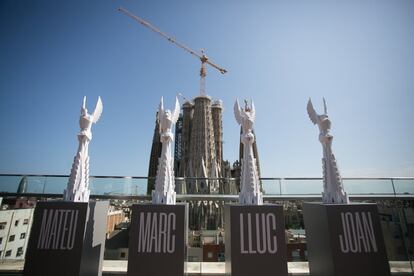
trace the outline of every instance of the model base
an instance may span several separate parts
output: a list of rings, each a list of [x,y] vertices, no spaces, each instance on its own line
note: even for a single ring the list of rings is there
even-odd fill
[[[102,263],[105,246],[107,219],[107,214],[109,203],[108,201],[101,201],[85,203],[58,201],[53,202],[39,202],[36,207],[34,214],[34,218],[28,246],[23,274],[25,276],[54,276],[58,275],[71,276],[102,275]]]
[[[188,224],[188,204],[169,205],[153,204],[137,204],[132,206],[132,212],[129,243],[128,272],[128,276],[146,276],[150,275],[157,276],[172,275],[177,276],[186,275],[186,265],[187,260],[186,256]]]
[[[310,274],[314,276],[367,276],[390,275],[390,270],[385,248],[378,212],[376,204],[333,204],[311,203],[304,203],[303,208],[307,243]]]
[[[283,207],[278,205],[225,205],[225,225],[226,229],[225,238],[225,263],[226,275],[241,276],[246,276],[257,275],[264,276],[277,275],[288,276],[287,265],[286,248],[284,222]]]

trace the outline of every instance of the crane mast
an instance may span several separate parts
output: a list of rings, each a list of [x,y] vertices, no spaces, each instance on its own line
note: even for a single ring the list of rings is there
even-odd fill
[[[175,40],[174,38],[163,32],[148,22],[130,12],[122,7],[119,7],[118,10],[139,23],[145,27],[160,35],[166,39],[170,42],[194,56],[198,58],[201,62],[200,77],[200,95],[206,95],[205,88],[205,79],[207,74],[206,71],[206,63],[219,71],[219,72],[223,74],[227,72],[227,70],[219,66],[214,63],[205,55],[204,50],[201,50],[201,54],[193,50],[187,46]]]

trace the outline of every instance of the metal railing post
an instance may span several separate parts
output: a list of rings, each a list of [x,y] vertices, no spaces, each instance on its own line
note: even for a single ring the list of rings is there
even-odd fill
[[[282,195],[282,181],[285,179],[281,178],[279,180],[279,194]]]
[[[396,193],[396,192],[393,178],[389,179],[391,180],[391,182],[393,190],[394,196],[398,195]]]

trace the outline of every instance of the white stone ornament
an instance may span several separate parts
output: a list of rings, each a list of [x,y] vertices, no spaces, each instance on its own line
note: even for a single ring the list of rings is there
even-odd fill
[[[157,173],[156,175],[155,188],[152,193],[152,203],[157,204],[163,204],[176,205],[176,199],[174,176],[172,152],[172,145],[174,137],[172,130],[173,124],[177,123],[180,111],[180,105],[176,96],[175,107],[173,113],[169,110],[164,110],[163,98],[161,98],[157,117],[160,133],[160,138],[162,145],[161,155],[159,159]]]
[[[67,187],[64,191],[63,197],[65,201],[80,202],[88,202],[90,194],[89,185],[89,162],[88,147],[89,143],[92,139],[92,134],[91,130],[92,124],[98,122],[103,110],[103,106],[100,96],[98,99],[94,112],[90,115],[86,108],[86,97],[84,97],[81,109],[81,114],[79,122],[80,126],[80,132],[78,135],[79,147],[73,163]]]
[[[234,107],[234,112],[237,123],[242,126],[241,140],[243,145],[243,158],[241,161],[241,191],[239,195],[239,203],[246,205],[263,205],[263,195],[261,191],[257,167],[256,159],[253,152],[253,145],[255,138],[253,131],[253,126],[255,119],[255,107],[252,101],[250,108],[247,102],[244,109],[240,107],[238,100],[236,100]]]
[[[343,184],[334,154],[332,152],[332,144],[333,136],[329,134],[331,126],[331,122],[327,114],[327,108],[325,99],[323,99],[324,105],[324,114],[321,115],[317,114],[312,105],[311,99],[309,99],[307,106],[307,111],[310,119],[313,123],[318,125],[320,133],[319,136],[319,140],[323,148],[323,156],[322,160],[323,166],[323,171],[324,191],[322,194],[323,203],[328,204],[349,204],[349,199],[347,193],[344,191]]]

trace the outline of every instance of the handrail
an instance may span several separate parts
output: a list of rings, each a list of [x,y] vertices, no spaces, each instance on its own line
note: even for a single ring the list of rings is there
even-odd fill
[[[199,201],[203,200],[212,201],[238,201],[238,195],[212,194],[177,194],[177,201]],[[407,194],[355,194],[348,197],[352,200],[390,200],[401,199],[414,200],[414,195],[410,194],[406,195]],[[263,195],[265,201],[281,201],[300,200],[304,199],[309,200],[321,200],[321,195],[317,194],[287,194],[283,195]],[[90,195],[90,199],[98,199],[103,200],[107,199],[148,201],[152,200],[150,195],[110,195]],[[0,192],[0,196],[5,198],[10,197],[42,198],[62,198],[63,194],[39,193],[26,193],[22,194],[18,193]]]
[[[412,177],[342,177],[343,180],[400,180],[398,179],[405,180],[414,180],[414,176]],[[322,180],[322,177],[261,177],[260,180]],[[48,174],[0,174],[0,177],[5,176],[12,176],[21,177],[25,176],[30,177],[69,177],[69,175],[64,175],[56,174],[58,175]],[[90,178],[106,178],[127,179],[155,179],[155,177],[139,176],[100,176],[96,175],[94,176],[90,176]],[[179,180],[184,179],[197,179],[201,180],[205,179],[214,180],[230,179],[230,180],[234,179],[235,180],[240,178],[236,177],[228,177],[214,178],[210,177],[206,178],[198,177],[174,177]]]
[[[345,187],[349,185],[348,193],[350,197],[363,198],[395,198],[414,199],[414,177],[396,177],[392,178],[380,177],[353,177],[351,178],[343,178]],[[233,200],[237,197],[238,191],[237,192],[239,178],[208,178],[186,177],[176,177],[177,191],[177,199],[187,200],[193,200],[197,198],[200,200],[208,200],[211,198],[214,200]],[[93,186],[91,197],[105,199],[127,199],[146,200],[150,198],[147,194],[147,186],[156,177],[130,176],[89,176]],[[320,200],[322,188],[322,178],[312,177],[296,177],[272,178],[262,177],[261,180],[263,184],[265,199],[272,200],[289,200],[305,198],[309,199],[314,198]],[[0,196],[18,196],[17,189],[19,183],[18,178],[28,177],[29,185],[33,185],[34,189],[28,190],[20,196],[47,197],[60,198],[61,194],[55,194],[59,189],[63,189],[64,183],[69,176],[65,175],[19,174],[0,174]],[[230,187],[225,194],[221,189],[220,193],[204,194],[186,194],[186,187],[192,180],[199,181],[197,180],[219,181],[223,183],[230,183]],[[35,178],[32,183],[30,178]],[[55,180],[58,186],[54,186]],[[129,180],[140,180],[135,182]],[[307,190],[302,190],[303,186]],[[8,177],[14,178],[9,180]],[[3,188],[1,184],[5,185]],[[183,193],[179,194],[181,190]]]

